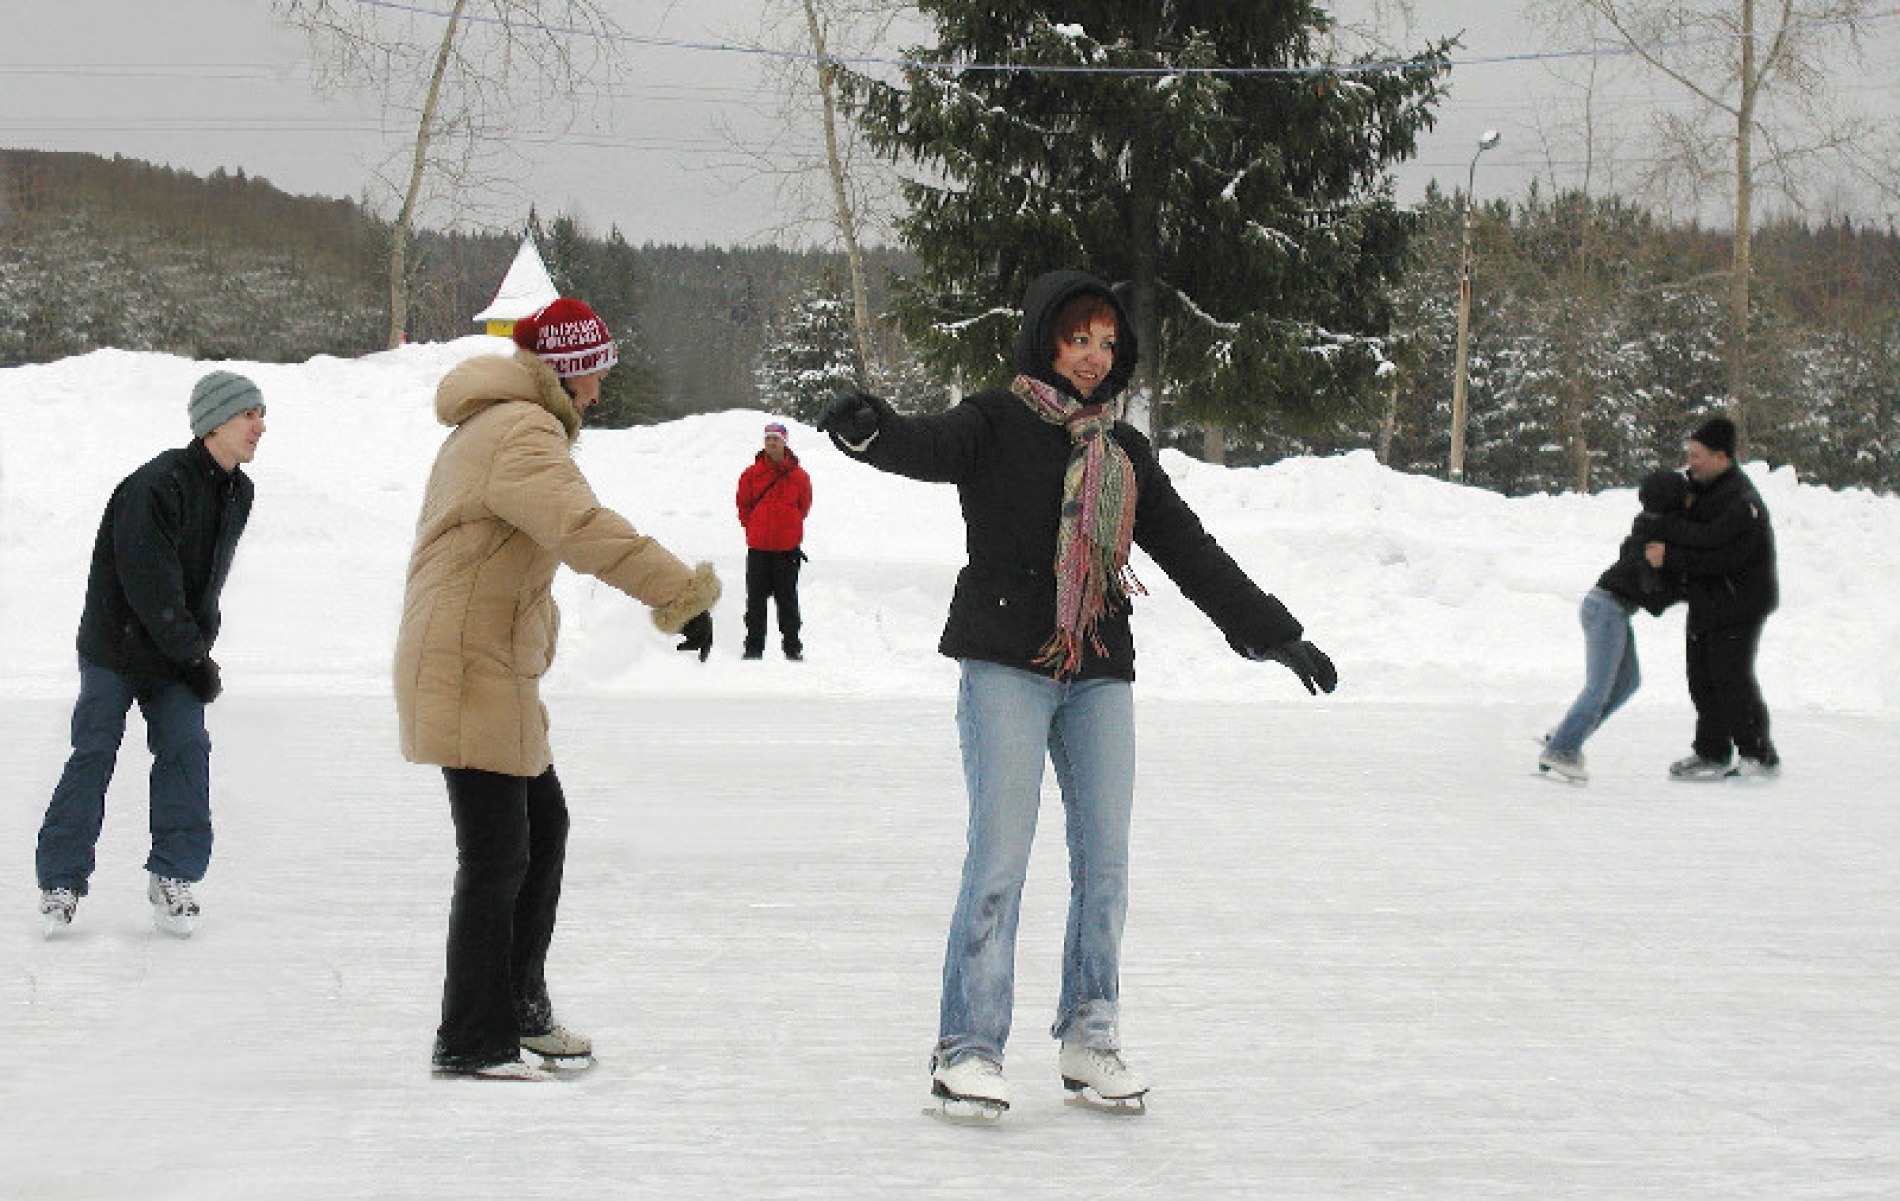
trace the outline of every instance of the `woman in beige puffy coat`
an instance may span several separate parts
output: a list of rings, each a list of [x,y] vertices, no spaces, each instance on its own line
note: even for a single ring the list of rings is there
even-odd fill
[[[594,576],[650,606],[658,629],[687,636],[679,648],[705,654],[711,643],[710,609],[721,589],[709,563],[689,567],[598,500],[571,455],[584,410],[599,399],[601,381],[618,356],[604,323],[580,301],[560,299],[515,326],[516,354],[471,358],[448,373],[436,391],[437,416],[453,429],[438,454],[426,491],[409,569],[395,663],[395,688],[404,757],[443,768],[456,832],[458,865],[450,917],[442,1018],[432,1059],[439,1073],[521,1078],[547,1074],[521,1061],[523,1047],[551,1060],[583,1060],[592,1053],[588,1039],[554,1023],[543,971],[559,899],[569,817],[552,759],[539,682],[554,656],[559,620],[550,585],[559,564]]]

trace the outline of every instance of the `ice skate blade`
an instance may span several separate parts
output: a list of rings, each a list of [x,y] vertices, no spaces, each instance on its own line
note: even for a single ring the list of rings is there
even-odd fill
[[[1538,778],[1553,783],[1582,787],[1587,786],[1589,779],[1572,777],[1540,765],[1533,774]]]
[[[432,1068],[431,1074],[434,1079],[502,1083],[537,1083],[558,1081],[562,1078],[558,1073],[524,1063],[503,1066],[508,1070],[461,1070],[439,1067]]]
[[[1668,773],[1668,779],[1674,782],[1689,784],[1701,784],[1720,783],[1729,778],[1734,770],[1732,766],[1723,765],[1697,768],[1679,772],[1672,767]]]
[[[561,1076],[574,1076],[592,1070],[596,1065],[597,1061],[591,1053],[572,1056],[554,1056],[542,1054],[538,1052],[529,1052],[538,1056],[540,1069]]]
[[[980,1126],[994,1125],[1010,1106],[1006,1100],[957,1094],[952,1092],[939,1080],[932,1079],[932,1093],[935,1103],[923,1111],[925,1115],[935,1117],[950,1124]]]
[[[72,921],[53,915],[43,915],[43,939],[56,939],[71,929]]]
[[[992,1127],[998,1124],[1003,1114],[1008,1108],[1007,1103],[969,1098],[939,1096],[934,1104],[923,1109],[923,1115],[951,1125],[975,1127]]]
[[[176,917],[155,911],[153,917],[155,929],[159,932],[178,939],[189,939],[193,934],[196,919],[192,917]]]
[[[1145,1099],[1147,1090],[1123,1097],[1113,1098],[1104,1097],[1082,1084],[1065,1079],[1064,1083],[1067,1094],[1065,1104],[1071,1107],[1117,1116],[1140,1116],[1146,1113]]]

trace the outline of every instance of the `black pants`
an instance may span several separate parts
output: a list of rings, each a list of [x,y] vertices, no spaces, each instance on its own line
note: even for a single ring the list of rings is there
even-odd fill
[[[465,1071],[519,1058],[519,1037],[546,1032],[552,1021],[545,980],[545,962],[556,920],[569,824],[563,792],[553,768],[534,779],[471,769],[444,768],[459,859],[449,922],[442,1014],[434,1052],[435,1066]]]
[[[1689,630],[1687,645],[1687,672],[1690,695],[1698,713],[1693,750],[1704,758],[1727,762],[1732,749],[1752,758],[1761,758],[1772,752],[1768,712],[1756,678],[1755,663],[1764,622],[1759,621],[1741,625]]]
[[[783,649],[788,656],[802,653],[800,634],[801,622],[797,592],[797,584],[803,555],[800,549],[778,552],[749,549],[747,560],[747,598],[745,614],[745,654],[756,655],[762,653],[766,636],[766,604],[768,597],[775,603]]]

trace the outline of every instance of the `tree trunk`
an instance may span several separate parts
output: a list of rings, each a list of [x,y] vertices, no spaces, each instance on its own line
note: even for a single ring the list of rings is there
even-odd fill
[[[419,122],[408,184],[392,234],[389,267],[389,310],[388,348],[395,349],[405,342],[409,292],[409,269],[407,255],[415,213],[424,180],[440,93],[467,0],[456,0],[445,27]]]
[[[1140,361],[1128,390],[1124,418],[1159,446],[1163,433],[1160,357],[1161,353],[1158,290],[1160,247],[1160,172],[1168,169],[1172,160],[1154,144],[1156,134],[1136,115],[1137,126],[1130,131],[1129,175],[1126,181],[1131,262],[1130,294],[1123,299],[1134,330]],[[1152,49],[1160,34],[1151,24],[1136,37],[1142,49]]]
[[[1160,341],[1155,260],[1152,253],[1137,255],[1135,273],[1128,299],[1129,318],[1134,326],[1140,362],[1128,388],[1125,420],[1158,444],[1163,432],[1158,363]]]
[[[1590,460],[1586,418],[1591,392],[1583,367],[1578,322],[1558,322],[1560,344],[1558,368],[1559,427],[1574,489],[1582,494],[1590,490]]]
[[[1375,438],[1375,452],[1377,463],[1390,467],[1392,446],[1396,436],[1402,372],[1394,369],[1390,374],[1391,382],[1386,405]]]
[[[1140,358],[1134,378],[1130,381],[1125,419],[1159,445],[1164,428],[1159,387],[1160,327],[1158,299],[1159,205],[1156,183],[1148,173],[1148,164],[1158,161],[1155,155],[1140,153],[1128,184],[1132,278],[1126,304]]]
[[[835,219],[846,254],[852,297],[854,339],[859,361],[859,383],[867,389],[875,390],[872,330],[863,260],[847,189],[845,167],[839,149],[835,90],[837,68],[828,60],[828,49],[813,0],[802,0],[817,67],[821,95],[826,152],[834,203]]]
[[[1572,293],[1579,299],[1572,320],[1555,322],[1560,342],[1559,388],[1560,422],[1574,489],[1581,494],[1590,492],[1591,476],[1588,416],[1594,393],[1593,380],[1589,365],[1589,334],[1602,307],[1603,293],[1597,286],[1598,262],[1595,213],[1587,188],[1579,197],[1579,225]]]
[[[1747,440],[1750,403],[1749,326],[1752,261],[1752,127],[1760,81],[1757,76],[1754,36],[1754,0],[1742,0],[1740,95],[1737,113],[1735,160],[1736,186],[1729,305],[1729,322],[1726,371],[1731,417],[1736,426],[1738,459]]]

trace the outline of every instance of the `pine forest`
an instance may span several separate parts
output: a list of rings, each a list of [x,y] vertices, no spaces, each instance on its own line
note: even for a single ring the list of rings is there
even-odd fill
[[[107,347],[201,358],[286,362],[370,353],[382,347],[388,226],[355,201],[286,195],[263,180],[221,173],[206,179],[128,159],[10,150],[0,162],[0,367],[46,362]],[[1727,232],[1663,221],[1619,198],[1533,192],[1474,211],[1466,482],[1512,495],[1625,486],[1654,466],[1677,463],[1684,432],[1723,404]],[[620,339],[623,359],[600,421],[622,425],[750,406],[809,421],[829,393],[868,377],[852,340],[843,255],[797,248],[632,245],[616,230],[586,230],[560,214],[524,213],[519,229],[482,233],[423,233],[417,236],[409,338],[436,341],[470,335],[526,232],[533,234],[558,285],[596,305]],[[1375,215],[1404,234],[1352,252],[1386,259],[1351,267],[1355,327],[1347,370],[1310,379],[1273,366],[1289,352],[1267,320],[1258,327],[1271,350],[1247,372],[1219,371],[1221,348],[1161,321],[1157,354],[1168,367],[1151,420],[1158,437],[1196,456],[1210,451],[1209,426],[1231,464],[1369,448],[1395,469],[1446,475],[1463,197],[1433,192],[1416,209]],[[1795,469],[1807,483],[1900,491],[1900,233],[1845,223],[1782,222],[1756,233],[1750,339],[1753,389],[1748,456]],[[930,410],[1007,373],[998,345],[957,360],[917,317],[944,276],[910,249],[876,248],[865,256],[876,334],[870,378],[906,410]],[[1314,394],[1249,408],[1253,390],[1297,391],[1301,377]],[[1119,282],[1118,265],[1080,262]],[[1021,281],[997,272],[983,286]],[[1227,300],[1244,280],[1222,281]]]

